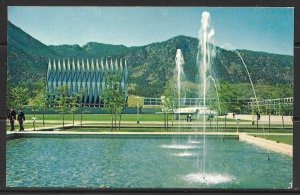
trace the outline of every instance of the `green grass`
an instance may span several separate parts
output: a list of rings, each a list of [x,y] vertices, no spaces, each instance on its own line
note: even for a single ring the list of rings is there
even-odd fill
[[[110,121],[111,119],[111,115],[109,114],[88,114],[84,113],[86,114],[82,114],[82,120],[85,121]],[[164,115],[162,114],[139,114],[139,121],[164,121]],[[45,114],[44,120],[62,120],[62,115],[60,114]],[[123,114],[122,117],[122,121],[136,121],[137,119],[137,114]],[[33,117],[37,118],[37,120],[42,120],[44,115],[40,114],[36,114],[36,115],[31,114],[27,114],[26,116],[27,120],[32,120]],[[73,120],[73,115],[71,114],[65,114],[64,116],[65,120]],[[77,121],[81,119],[81,115],[79,114],[74,114],[74,120],[78,120]],[[181,116],[181,121],[186,121],[186,116]],[[169,115],[169,121],[173,120],[172,119],[172,115],[170,113]],[[226,121],[237,121],[234,119],[226,119]],[[245,121],[252,122],[249,120],[240,120],[240,122],[247,122]],[[221,120],[224,121],[224,119]]]
[[[255,135],[255,137],[266,138],[266,139],[275,141],[279,143],[283,143],[291,145],[293,144],[293,136],[291,135],[264,135],[266,136],[262,135]]]
[[[85,121],[107,121],[111,120],[111,115],[109,114],[82,114],[82,120]],[[163,115],[159,114],[140,114],[139,116],[139,120],[142,121],[163,121]],[[62,115],[60,114],[46,114],[45,116],[45,120],[62,120]],[[137,115],[135,114],[123,114],[122,116],[122,120],[127,121],[136,121],[137,119]],[[64,114],[65,120],[73,120],[73,115],[71,114]],[[79,120],[81,119],[81,115],[79,114],[74,114],[74,118],[75,120]],[[40,114],[34,116],[37,118],[39,119],[37,120],[42,120],[43,118],[44,117]],[[29,119],[30,119],[35,115],[29,114],[25,116]]]
[[[163,128],[124,128],[113,130],[115,132],[165,132],[165,129]],[[82,128],[77,128],[67,129],[64,131],[69,131],[86,132],[111,132],[111,128],[88,128],[84,127]]]
[[[151,127],[144,126],[142,127],[138,126],[134,126],[131,128],[122,128],[122,126],[119,130],[118,126],[115,131],[118,132],[169,132],[198,132],[202,132],[202,128],[197,129],[193,128],[173,128],[169,127],[168,130],[164,128],[163,127],[163,126],[155,128]],[[69,131],[88,132],[110,132],[111,130],[110,126],[108,125],[105,127],[100,127],[102,126],[96,127],[91,127],[83,126],[82,128],[78,127],[65,129],[65,131]],[[262,130],[256,131],[256,129],[241,129],[243,130],[239,130],[239,132],[256,133],[263,133],[263,131]],[[291,133],[291,131],[272,129],[271,132],[274,133]],[[218,132],[236,132],[236,129],[226,129],[226,131],[225,130],[220,128]],[[218,131],[215,129],[211,129],[207,128],[205,132],[216,132]]]

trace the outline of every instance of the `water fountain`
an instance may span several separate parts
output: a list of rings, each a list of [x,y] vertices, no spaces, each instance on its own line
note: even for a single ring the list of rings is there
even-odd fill
[[[215,48],[213,42],[213,37],[215,33],[214,29],[211,23],[210,12],[203,12],[202,15],[199,34],[198,38],[199,42],[196,63],[199,73],[198,81],[199,85],[198,92],[198,97],[204,101],[199,103],[198,108],[203,111],[197,113],[197,121],[202,121],[203,140],[199,142],[199,140],[187,140],[187,145],[178,145],[163,146],[166,148],[182,149],[186,151],[175,154],[175,156],[182,157],[192,156],[196,155],[197,157],[196,167],[199,169],[201,164],[201,171],[199,172],[186,175],[183,179],[189,182],[194,182],[201,183],[206,185],[219,183],[230,182],[236,178],[225,173],[223,174],[210,171],[212,170],[207,170],[206,163],[207,148],[206,143],[206,119],[208,111],[210,112],[212,106],[207,100],[207,95],[210,89],[209,81],[211,82],[217,98],[218,110],[217,115],[221,113],[221,108],[218,90],[217,83],[213,75],[212,66],[215,55]],[[183,75],[184,75],[182,66],[184,63],[182,51],[177,48],[175,60],[176,64],[174,77],[175,76],[178,101],[179,125],[180,130],[180,110],[182,106],[180,101],[181,97],[181,86]],[[257,103],[257,97],[251,77],[247,67],[240,53],[234,50],[241,60],[245,68],[251,84],[253,93]],[[197,147],[189,144],[201,144],[201,147],[197,146],[198,148],[202,148],[202,153],[198,153],[187,151],[189,149]],[[258,112],[260,112],[259,105],[257,105]]]
[[[219,129],[218,122],[219,122],[219,118],[218,116],[222,113],[221,111],[221,107],[219,95],[218,89],[216,81],[212,75],[211,75],[209,76],[208,76],[206,80],[208,80],[205,82],[210,81],[214,84],[213,85],[216,93],[217,98],[218,110],[216,117],[216,119],[214,117],[214,125],[216,120],[216,127],[215,126],[217,133]],[[223,136],[224,135],[220,135],[221,140],[224,141]],[[221,121],[222,123],[222,118]]]
[[[209,74],[210,73],[214,49],[212,42],[211,42],[214,35],[215,34],[213,26],[211,25],[210,16],[209,12],[204,12],[202,13],[201,24],[199,34],[199,38],[198,36],[199,41],[197,57],[197,64],[199,72],[199,84],[200,82],[198,94],[199,92],[199,97],[202,97],[203,101],[203,107],[206,107],[206,102],[207,84],[206,86],[207,74]],[[203,119],[203,153],[202,171],[205,176],[206,170],[206,134],[205,136],[206,129],[206,113],[204,112],[202,117]],[[205,179],[205,177],[202,178]]]
[[[214,78],[211,76],[211,75],[207,77],[206,82],[210,80],[213,84],[216,92],[217,97],[217,101],[219,114],[221,113],[221,107],[220,103],[219,94],[217,86],[217,84]]]
[[[240,59],[242,63],[244,68],[245,68],[249,81],[251,85],[252,90],[256,104],[257,109],[259,113],[261,113],[260,106],[259,108],[258,100],[254,86],[250,73],[246,64],[242,56],[239,51],[233,48],[231,44],[228,43],[222,46],[224,47],[227,46],[225,47],[231,46],[232,49],[237,55]],[[265,138],[266,139],[264,124],[262,123],[261,123],[263,131],[263,135]],[[267,149],[267,154],[268,160],[270,160],[270,156],[268,147],[266,147]]]
[[[198,106],[205,108],[211,105],[207,105],[207,97],[208,87],[207,83],[209,79],[212,81],[215,87],[217,98],[219,98],[215,78],[214,80],[212,69],[211,67],[215,56],[215,48],[213,42],[213,37],[215,33],[214,29],[211,23],[210,13],[205,11],[202,14],[199,34],[198,39],[199,40],[197,58],[196,64],[198,68],[199,74],[199,81],[198,97],[203,99],[203,104]],[[202,153],[202,160],[198,155],[197,160],[197,168],[199,167],[199,163],[201,162],[202,168],[201,172],[188,174],[183,179],[189,182],[196,182],[206,184],[222,183],[231,181],[236,178],[226,174],[212,173],[206,170],[206,121],[207,110],[197,116],[199,121],[201,116],[203,120],[202,123],[203,136],[202,145],[203,148]],[[219,108],[219,113],[221,110],[219,99],[218,100]]]
[[[249,80],[251,84],[252,90],[255,97],[256,104],[258,112],[261,113],[260,108],[259,106],[257,97],[254,87],[250,74],[246,65],[243,58],[242,57],[240,53],[236,50],[235,51],[237,55],[238,55],[242,62],[246,70]],[[261,123],[263,131],[263,134],[266,140],[266,137],[263,123]],[[265,148],[267,148],[267,152],[268,160],[270,160],[270,157],[268,147]]]
[[[178,104],[177,102],[178,111],[179,131],[180,129],[180,117],[181,99],[181,90],[182,80],[184,76],[183,68],[184,60],[183,55],[181,49],[177,49],[176,54],[175,60],[176,64],[174,77],[175,76],[176,76],[176,80],[177,96]]]

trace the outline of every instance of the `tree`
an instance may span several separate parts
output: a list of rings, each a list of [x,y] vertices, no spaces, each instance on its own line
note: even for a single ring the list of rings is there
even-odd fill
[[[161,96],[161,105],[162,111],[164,114],[166,119],[165,121],[165,125],[167,128],[168,130],[168,113],[170,113],[171,112],[173,116],[172,119],[172,127],[173,129],[174,113],[176,108],[178,108],[178,101],[176,101],[176,97],[177,94],[174,83],[173,84],[172,80],[169,80],[169,81],[165,87],[164,89],[163,96]],[[177,98],[179,101],[180,99]]]
[[[75,113],[78,108],[80,111],[80,127],[82,127],[83,113],[83,108],[84,104],[83,101],[82,103],[85,92],[85,89],[81,89],[79,93],[75,94],[76,99],[76,103],[75,101],[74,103],[75,99],[72,99],[71,102],[73,102],[74,108],[73,113],[74,113]],[[73,127],[74,125],[74,114],[73,114]]]
[[[29,89],[25,88],[17,86],[18,87],[11,87],[8,89],[7,104],[10,107],[21,108],[28,103],[28,95],[27,97],[28,90]]]
[[[111,130],[116,129],[117,118],[119,115],[119,127],[120,129],[121,116],[123,111],[126,106],[126,103],[125,92],[121,87],[119,81],[120,76],[116,73],[117,74],[109,75],[107,77],[107,87],[104,91],[102,97],[105,106],[111,109],[111,119],[112,123]]]
[[[121,120],[122,116],[122,113],[125,108],[127,104],[126,105],[125,93],[123,89],[119,89],[118,94],[116,98],[116,115],[120,116],[119,117],[119,131],[120,129]]]
[[[72,123],[74,128],[74,117],[75,113],[79,108],[81,111],[81,127],[82,125],[82,107],[81,100],[83,96],[84,93],[82,92],[74,94],[73,95],[69,97],[69,103],[70,111],[72,114]]]
[[[68,86],[66,85],[62,85],[57,88],[56,99],[56,101],[55,106],[58,112],[62,114],[63,124],[63,130],[64,128],[64,117],[67,110],[70,104],[70,97],[68,91]]]
[[[33,97],[29,99],[29,101],[28,106],[29,104],[32,108],[33,113],[34,111],[34,116],[35,118],[35,113],[41,111],[43,116],[43,127],[45,124],[45,112],[47,107],[51,102],[50,98],[48,97],[50,94],[50,92],[46,91],[45,86],[45,81],[41,81],[39,84],[39,89],[40,87],[39,93],[38,93]]]
[[[32,110],[34,113],[34,117],[35,119],[35,114],[43,108],[45,107],[45,98],[44,94],[40,94],[38,95],[33,98],[29,99],[29,101],[28,105],[31,106]],[[44,117],[43,118],[43,126],[44,124]],[[44,116],[44,114],[42,115]]]

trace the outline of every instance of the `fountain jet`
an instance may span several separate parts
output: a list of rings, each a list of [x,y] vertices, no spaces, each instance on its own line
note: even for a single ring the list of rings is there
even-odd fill
[[[175,75],[176,79],[176,84],[177,92],[178,106],[178,110],[179,110],[181,106],[181,101],[180,103],[181,97],[181,82],[184,75],[183,68],[184,60],[183,55],[181,49],[177,49],[176,54],[175,60],[176,64],[174,77]],[[180,127],[180,111],[178,115],[179,125],[179,129]]]
[[[211,22],[210,13],[205,11],[201,13],[203,14],[202,15],[199,34],[198,38],[199,40],[197,58],[197,64],[199,72],[199,90],[198,94],[200,99],[202,96],[203,102],[203,106],[205,109],[206,105],[206,97],[207,89],[206,82],[208,73],[209,74],[211,74],[211,66],[215,52],[215,49],[212,43],[212,39],[215,33],[213,26],[212,27]],[[205,173],[206,165],[205,161],[206,151],[206,145],[205,140],[206,142],[205,134],[203,136],[203,173]],[[206,129],[206,114],[204,111],[203,118],[203,132],[205,133]]]

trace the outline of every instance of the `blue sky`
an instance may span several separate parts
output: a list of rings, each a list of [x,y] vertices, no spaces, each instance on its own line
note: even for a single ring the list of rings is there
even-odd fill
[[[216,45],[221,46],[225,44],[229,44],[238,49],[245,49],[293,55],[294,19],[293,8],[217,8],[195,7],[26,7],[8,7],[8,19],[13,23],[35,38],[47,45],[74,44],[83,45],[90,41],[113,44],[122,44],[128,46],[138,46],[163,41],[178,35],[184,35],[193,37],[197,37],[199,29],[201,15],[202,11],[210,11],[212,22],[216,33],[214,39]]]

